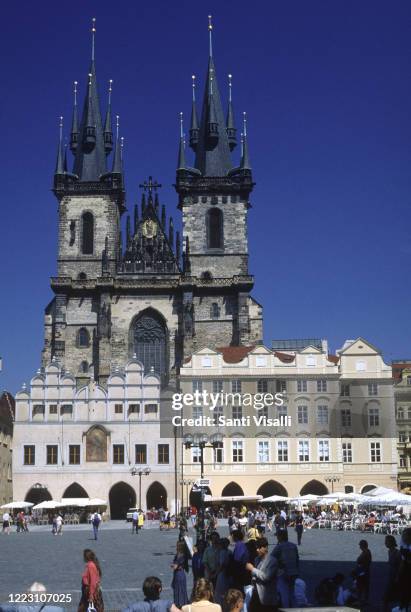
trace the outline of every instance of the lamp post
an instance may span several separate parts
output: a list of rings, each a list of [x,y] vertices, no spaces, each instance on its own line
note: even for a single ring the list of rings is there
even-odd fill
[[[139,509],[141,509],[141,480],[143,475],[147,476],[151,473],[151,469],[148,467],[138,468],[135,466],[131,468],[130,472],[132,476],[136,476],[136,474],[139,478]]]
[[[330,483],[332,488],[332,493],[334,493],[334,483],[336,483],[340,481],[342,479],[338,476],[336,476],[332,475],[334,476],[329,476],[325,477],[325,482]]]
[[[184,504],[184,486],[186,486],[186,502],[187,508],[189,505],[189,491],[190,487],[194,484],[195,481],[190,479],[181,479],[180,482],[181,489],[182,495],[182,505],[181,512],[183,512]]]
[[[184,445],[186,449],[193,448],[200,448],[200,474],[202,480],[204,477],[204,448],[216,448],[223,442],[223,435],[220,433],[216,433],[209,436],[203,433],[199,433],[195,434],[186,434],[183,439]],[[201,539],[205,540],[204,509],[204,499],[205,489],[201,485],[200,489],[201,493],[200,516],[200,521],[199,530],[201,534]]]

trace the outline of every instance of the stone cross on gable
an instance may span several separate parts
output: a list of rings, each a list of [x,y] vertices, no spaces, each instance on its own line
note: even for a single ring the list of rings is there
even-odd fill
[[[158,188],[159,189],[163,186],[156,181],[156,180],[153,182],[152,176],[149,176],[148,181],[144,181],[144,183],[139,185],[140,188],[144,190],[144,192],[148,192],[148,193],[151,198],[153,191],[156,193]]]

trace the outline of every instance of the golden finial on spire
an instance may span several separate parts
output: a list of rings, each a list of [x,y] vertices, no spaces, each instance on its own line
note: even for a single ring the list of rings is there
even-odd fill
[[[60,116],[59,119],[59,136],[60,144],[62,143],[63,137],[63,116]]]
[[[74,106],[77,106],[77,89],[78,81],[74,81],[74,92],[73,90],[74,96]]]
[[[193,101],[195,101],[195,91],[196,85],[195,80],[196,82],[196,77],[193,73],[192,78],[192,91]]]
[[[179,113],[180,117],[180,138],[184,138],[183,120],[183,112],[181,112]]]
[[[111,102],[111,97],[112,89],[113,79],[109,79],[108,97],[108,103],[110,106]]]
[[[212,45],[212,29],[213,31],[212,16],[210,15],[208,15],[208,21],[209,41],[209,55],[211,58],[213,54]]]
[[[211,30],[213,29],[212,20],[212,15],[208,15],[208,29]]]
[[[94,16],[92,19],[92,26],[91,30],[92,36],[92,61],[94,61],[95,57],[95,43],[96,23],[96,19]]]
[[[88,82],[89,87],[91,87],[92,81],[92,73],[90,73],[88,74],[89,80],[89,84]]]
[[[247,113],[245,112],[243,112],[243,137],[246,138],[247,136]]]
[[[120,116],[118,115],[116,115],[116,136],[118,141],[119,135],[119,124]]]
[[[229,102],[232,102],[232,74],[228,74],[229,92]]]

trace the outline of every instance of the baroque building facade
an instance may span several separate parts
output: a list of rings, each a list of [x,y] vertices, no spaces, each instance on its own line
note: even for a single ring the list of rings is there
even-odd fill
[[[329,355],[324,342],[285,351],[271,350],[262,345],[251,347],[224,347],[213,350],[205,348],[194,353],[180,370],[181,393],[191,395],[197,391],[218,394],[223,398],[213,410],[202,400],[197,406],[190,398],[190,405],[175,413],[180,427],[181,479],[196,480],[200,474],[200,449],[198,444],[186,449],[185,436],[206,433],[212,441],[213,434],[221,433],[224,439],[213,449],[208,443],[204,450],[204,477],[209,480],[209,489],[213,496],[260,495],[267,497],[273,495],[296,496],[300,494],[325,494],[333,490],[362,493],[376,486],[395,487],[397,475],[396,440],[391,369],[383,360],[380,351],[359,337],[356,341],[347,341],[337,355]],[[261,396],[282,394],[283,404],[276,405],[272,398],[261,403]],[[210,426],[200,420],[206,416],[214,418],[224,417],[225,426],[219,427],[217,421],[212,421]],[[258,410],[254,405],[254,398],[259,399]],[[180,417],[199,421],[179,421]]]
[[[12,501],[13,492],[12,479],[12,464],[13,440],[14,400],[10,393],[4,392],[0,397],[0,505],[8,503]]]
[[[411,360],[394,360],[392,364],[394,383],[394,389],[397,432],[398,468],[398,485],[399,489],[409,489],[411,486]]]

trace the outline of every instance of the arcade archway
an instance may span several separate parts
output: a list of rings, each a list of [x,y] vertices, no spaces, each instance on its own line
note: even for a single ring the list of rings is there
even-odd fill
[[[126,519],[127,510],[132,507],[136,507],[136,493],[131,486],[124,482],[120,482],[112,486],[109,493],[109,497],[110,513],[111,519]]]
[[[265,498],[275,495],[283,496],[287,497],[288,495],[287,491],[283,485],[278,482],[273,480],[269,480],[260,486],[257,491],[257,495],[261,495]]]
[[[327,488],[324,484],[317,480],[311,480],[303,486],[300,492],[300,495],[305,495],[309,494],[314,495],[319,495],[319,496],[328,494],[329,492]]]
[[[25,497],[25,501],[32,503],[36,505],[44,501],[48,501],[52,500],[52,496],[47,488],[39,483],[37,483],[30,488]]]
[[[165,509],[167,508],[167,492],[164,486],[160,482],[154,481],[150,486],[147,491],[146,498],[146,502],[148,510],[153,508],[158,509],[162,508]]]
[[[243,489],[238,484],[234,482],[231,482],[225,486],[222,491],[221,496],[226,497],[243,496],[244,494]]]
[[[69,487],[67,487],[62,496],[62,498],[88,498],[89,496],[85,489],[79,484],[77,482],[73,482]]]

